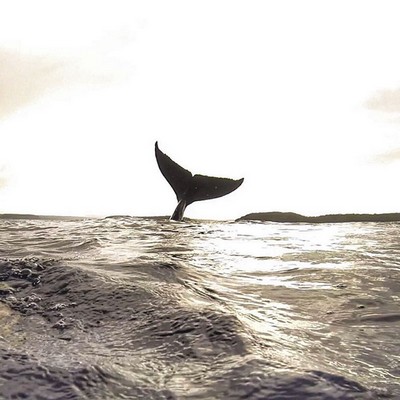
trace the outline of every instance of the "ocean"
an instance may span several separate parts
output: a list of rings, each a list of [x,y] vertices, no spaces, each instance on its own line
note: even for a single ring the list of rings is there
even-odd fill
[[[112,217],[85,219],[0,219],[0,399],[342,399],[400,399],[400,223],[362,223],[306,224],[188,220],[174,223],[167,218]]]

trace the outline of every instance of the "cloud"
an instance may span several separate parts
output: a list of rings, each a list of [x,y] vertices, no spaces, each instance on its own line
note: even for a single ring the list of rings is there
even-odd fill
[[[44,58],[14,53],[7,51],[0,51],[0,117],[13,112],[20,107],[25,105],[44,93],[58,83],[57,72],[61,67],[61,65]]]
[[[391,90],[387,89],[385,90],[381,90],[375,93],[371,98],[366,101],[365,106],[372,110],[379,111],[396,113],[400,113],[400,89]]]
[[[378,155],[374,157],[374,161],[376,162],[385,163],[389,163],[397,161],[400,161],[400,148],[397,149],[393,150],[392,150]]]
[[[400,120],[399,116],[400,114],[400,89],[385,89],[377,92],[371,97],[367,101],[365,104],[366,107],[374,111],[378,111],[388,113],[385,118],[392,122],[398,123]],[[384,164],[400,161],[400,148],[397,148],[375,155],[372,160],[373,162],[382,163],[386,163]]]
[[[7,185],[7,179],[6,175],[5,166],[0,166],[0,189],[1,189]]]
[[[131,66],[122,64],[118,58],[118,54],[110,52],[108,48],[98,46],[93,48],[82,50],[78,53],[66,57],[56,56],[42,56],[35,54],[25,54],[14,51],[0,49],[0,118],[10,114],[52,91],[64,88],[70,88],[77,85],[90,85],[109,84],[124,79],[129,75]]]

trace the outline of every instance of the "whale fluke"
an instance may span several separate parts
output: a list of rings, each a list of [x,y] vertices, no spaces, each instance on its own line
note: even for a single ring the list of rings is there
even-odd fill
[[[224,196],[236,190],[242,183],[244,179],[235,180],[227,178],[211,177],[197,174],[193,176],[191,172],[180,166],[158,148],[158,141],[155,144],[155,153],[157,162],[161,172],[173,189],[177,197],[178,204],[170,219],[179,221],[182,220],[184,212],[187,206],[196,201],[206,200]]]

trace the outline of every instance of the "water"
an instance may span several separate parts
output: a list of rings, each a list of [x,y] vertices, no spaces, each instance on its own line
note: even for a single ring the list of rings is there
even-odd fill
[[[201,221],[172,222],[165,218],[120,218],[61,220],[0,220],[0,398],[9,399],[346,399],[400,398],[400,223],[295,224]]]

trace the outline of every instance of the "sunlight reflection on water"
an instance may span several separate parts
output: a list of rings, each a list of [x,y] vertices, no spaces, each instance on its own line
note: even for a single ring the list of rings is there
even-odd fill
[[[213,274],[204,283],[213,287],[226,302],[235,308],[239,316],[255,330],[269,339],[279,344],[280,357],[298,360],[299,364],[306,362],[317,367],[322,364],[344,373],[373,375],[379,381],[392,375],[388,370],[376,367],[377,359],[383,364],[386,355],[374,356],[378,348],[360,349],[354,345],[363,331],[347,332],[345,326],[332,326],[331,321],[349,313],[348,298],[357,297],[361,304],[353,306],[352,315],[362,314],[364,300],[371,297],[370,290],[381,293],[382,289],[377,282],[381,278],[370,273],[381,246],[385,246],[388,237],[398,234],[398,225],[384,229],[376,238],[377,224],[286,225],[272,224],[238,224],[211,225],[206,236],[195,235],[190,243],[195,250],[186,260],[198,269],[205,268]],[[370,267],[364,282],[354,271],[366,264]],[[387,288],[391,293],[388,304],[382,299],[383,309],[393,307],[393,291]],[[393,268],[393,260],[398,265],[395,254],[386,252],[385,256]],[[390,337],[386,344],[394,350],[398,346]],[[399,246],[394,249],[399,255]],[[386,267],[380,263],[378,269]],[[374,286],[365,284],[372,281]]]

